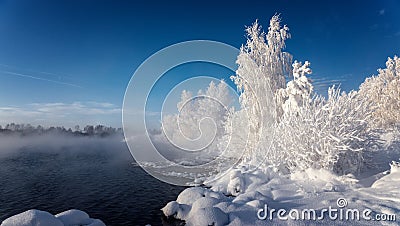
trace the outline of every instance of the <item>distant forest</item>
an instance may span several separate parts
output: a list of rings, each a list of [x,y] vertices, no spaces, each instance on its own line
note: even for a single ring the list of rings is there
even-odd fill
[[[55,134],[59,135],[82,136],[89,136],[104,137],[116,135],[120,135],[123,133],[122,128],[117,128],[109,127],[102,125],[87,125],[81,129],[78,125],[74,127],[74,129],[70,128],[66,128],[61,126],[56,127],[50,126],[52,127],[44,127],[40,125],[36,126],[33,126],[29,124],[21,124],[11,123],[4,126],[4,127],[0,125],[0,135],[14,135],[25,136],[38,135]]]

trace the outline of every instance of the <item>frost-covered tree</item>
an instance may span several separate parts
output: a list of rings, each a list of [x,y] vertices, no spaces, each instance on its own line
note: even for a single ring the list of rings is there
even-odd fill
[[[373,115],[373,123],[376,128],[381,128],[388,129],[393,128],[396,124],[400,123],[400,58],[396,56],[393,58],[388,58],[385,69],[378,69],[378,75],[367,78],[364,82],[360,87],[360,94],[364,99],[364,101],[372,102],[375,107]]]
[[[258,163],[265,160],[265,166],[272,166],[284,173],[296,170],[303,170],[310,167],[329,169],[339,174],[359,172],[366,163],[368,155],[377,144],[377,137],[375,132],[369,125],[373,112],[371,102],[363,101],[362,95],[355,91],[349,93],[341,92],[333,87],[329,89],[328,100],[321,96],[315,96],[311,80],[306,76],[312,73],[308,60],[304,64],[296,61],[291,65],[292,56],[284,51],[285,41],[289,36],[287,26],[281,27],[279,17],[275,15],[271,20],[267,35],[263,33],[257,21],[250,27],[246,29],[248,36],[247,44],[242,47],[237,62],[239,67],[232,79],[241,93],[240,98],[241,110],[230,112],[226,123],[226,134],[223,145],[229,140],[230,153],[239,154],[244,150],[243,162],[251,164]],[[293,74],[293,79],[286,84],[285,78]]]
[[[163,133],[174,145],[190,150],[205,149],[209,153],[219,154],[227,149],[226,157],[240,158],[243,163],[253,166],[273,167],[283,173],[310,168],[321,168],[330,170],[338,174],[356,173],[361,171],[370,160],[369,154],[377,149],[378,141],[377,126],[392,126],[400,121],[400,59],[395,57],[386,63],[387,68],[378,70],[380,75],[368,79],[361,85],[360,91],[342,92],[334,87],[329,88],[328,99],[314,94],[312,82],[307,76],[312,73],[309,61],[292,63],[292,56],[284,51],[286,40],[290,37],[287,26],[281,26],[279,16],[275,15],[270,21],[268,32],[264,33],[257,21],[246,29],[247,41],[241,48],[237,61],[238,67],[235,75],[231,77],[240,93],[240,109],[236,111],[232,108],[228,108],[231,100],[225,82],[216,85],[212,82],[205,91],[201,91],[195,96],[190,92],[182,91],[181,101],[177,104],[179,114],[163,117]],[[293,76],[289,82],[285,81]]]
[[[280,16],[276,15],[271,18],[267,34],[263,33],[261,27],[257,21],[251,26],[246,29],[247,37],[247,44],[241,47],[237,62],[239,66],[236,72],[236,75],[231,77],[240,92],[240,97],[241,111],[245,111],[236,114],[246,115],[249,128],[246,148],[244,158],[250,161],[259,159],[257,155],[260,141],[261,139],[265,139],[266,134],[270,133],[277,119],[277,113],[275,94],[276,91],[285,87],[287,82],[285,78],[290,72],[290,67],[292,59],[291,55],[283,51],[285,47],[285,42],[290,36],[288,26],[281,26]],[[237,118],[237,116],[231,116],[230,118]],[[233,123],[228,123],[229,126]]]
[[[173,115],[167,115],[163,117],[162,126],[163,135],[175,146],[181,149],[191,151],[203,150],[211,154],[216,155],[218,151],[217,145],[224,132],[224,122],[227,116],[229,107],[232,103],[232,98],[229,92],[228,85],[222,80],[217,86],[214,82],[211,82],[205,91],[200,90],[195,96],[190,92],[184,90],[181,95],[181,100],[177,105],[178,113]]]
[[[310,64],[307,60],[304,65],[300,62],[295,61],[292,66],[293,66],[293,80],[288,82],[286,88],[282,88],[277,91],[277,108],[282,108],[283,112],[287,114],[291,112],[297,112],[303,104],[307,104],[311,102],[311,97],[313,90],[313,86],[310,79],[305,74],[311,74],[312,70],[309,68]]]

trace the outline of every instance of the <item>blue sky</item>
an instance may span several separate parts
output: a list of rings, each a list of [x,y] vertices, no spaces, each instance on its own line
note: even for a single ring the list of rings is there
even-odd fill
[[[318,92],[325,92],[327,84],[340,83],[344,90],[356,89],[361,82],[368,76],[376,73],[376,69],[384,66],[387,57],[400,54],[400,2],[396,1],[264,1],[192,1],[101,1],[79,1],[75,0],[55,1],[24,1],[0,0],[0,125],[12,121],[47,125],[52,124],[70,126],[81,124],[99,123],[121,127],[120,111],[126,86],[136,68],[150,55],[167,46],[178,42],[197,39],[205,39],[223,42],[239,48],[245,41],[244,26],[249,25],[257,18],[266,29],[269,18],[277,12],[281,14],[284,23],[289,26],[292,37],[287,43],[287,51],[293,54],[296,60],[310,60]],[[197,66],[177,71],[183,75]],[[229,73],[221,72],[221,77],[227,77]],[[210,69],[211,74],[216,72]]]

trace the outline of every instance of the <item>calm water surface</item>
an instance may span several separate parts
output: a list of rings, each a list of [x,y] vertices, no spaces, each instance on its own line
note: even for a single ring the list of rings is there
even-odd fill
[[[139,167],[133,164],[133,160],[128,150],[117,150],[121,153],[116,155],[111,151],[72,151],[67,148],[54,152],[46,150],[32,150],[28,149],[0,158],[0,222],[8,217],[29,209],[40,209],[54,214],[69,209],[76,208],[87,212],[91,217],[100,219],[108,225],[143,225],[147,224],[158,225],[170,225],[162,221],[162,214],[160,209],[171,200],[175,200],[177,196],[184,188],[167,184],[157,180],[147,174]]]

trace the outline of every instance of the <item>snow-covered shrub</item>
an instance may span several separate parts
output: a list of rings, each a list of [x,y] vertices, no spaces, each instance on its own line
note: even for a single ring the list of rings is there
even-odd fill
[[[263,163],[266,168],[272,166],[285,173],[308,168],[327,169],[339,174],[358,173],[368,161],[368,155],[377,144],[377,135],[371,123],[380,120],[379,124],[392,124],[400,120],[400,101],[399,58],[389,59],[386,69],[379,70],[379,76],[368,79],[360,86],[360,91],[342,92],[334,87],[329,89],[327,99],[321,96],[315,96],[311,80],[306,76],[312,72],[308,60],[304,64],[296,61],[292,64],[292,55],[283,51],[286,41],[290,36],[287,26],[281,26],[279,16],[275,15],[270,21],[268,33],[264,33],[257,21],[246,29],[248,39],[245,45],[241,47],[240,53],[237,59],[238,68],[235,75],[231,77],[240,93],[239,101],[241,106],[240,110],[228,109],[230,101],[226,85],[223,81],[218,85],[211,83],[206,92],[200,92],[195,99],[190,92],[183,91],[181,100],[178,104],[179,114],[163,117],[163,132],[174,144],[193,150],[204,147],[215,156],[229,148],[225,157],[241,157],[242,163],[258,166]],[[233,194],[241,182],[231,184]],[[285,81],[292,77],[291,81]]]
[[[271,148],[266,150],[268,157],[268,163],[284,171],[303,170],[310,167],[318,169],[322,168],[331,170],[339,174],[356,173],[364,166],[368,152],[376,145],[377,137],[373,130],[369,127],[368,122],[372,113],[372,109],[370,104],[359,99],[359,94],[355,91],[348,93],[340,93],[340,90],[333,87],[328,90],[328,100],[320,96],[314,98],[311,103],[305,103],[294,112],[284,114],[279,123],[276,129],[274,142]]]
[[[174,145],[182,149],[191,151],[200,150],[204,150],[209,153],[216,154],[220,137],[224,134],[224,122],[227,116],[229,108],[232,102],[232,98],[229,92],[228,85],[222,80],[217,86],[214,82],[211,82],[205,91],[200,90],[195,96],[190,92],[184,90],[181,95],[181,100],[177,105],[178,113],[173,115],[167,115],[163,117],[162,126],[163,135]]]
[[[360,94],[364,99],[364,101],[372,102],[376,108],[373,114],[373,121],[372,121],[376,128],[382,128],[389,129],[391,128],[400,122],[400,58],[396,56],[393,58],[388,58],[385,69],[379,69],[378,72],[379,74],[366,79],[360,87]]]
[[[362,95],[355,91],[346,94],[333,87],[329,90],[328,100],[321,96],[313,97],[313,85],[307,75],[311,73],[310,64],[307,60],[304,64],[295,61],[289,71],[292,58],[290,54],[283,52],[285,41],[289,36],[287,26],[281,27],[279,17],[275,15],[271,20],[269,29],[267,34],[263,33],[257,22],[247,29],[248,39],[246,45],[242,47],[237,62],[240,66],[232,78],[241,93],[240,97],[241,109],[235,112],[230,112],[226,125],[226,131],[232,132],[232,139],[236,139],[230,144],[230,150],[234,153],[239,153],[238,150],[245,148],[245,155],[243,161],[250,164],[258,163],[265,160],[266,166],[272,165],[285,172],[312,167],[328,169],[340,174],[355,173],[361,169],[365,163],[368,152],[376,143],[376,135],[368,124],[371,120],[373,109],[368,101],[363,101]],[[238,124],[230,123],[240,118],[248,122],[248,134],[242,134],[242,127],[230,128]],[[285,85],[285,78],[293,74],[293,79]]]
[[[312,101],[311,99],[313,91],[313,86],[310,79],[306,77],[306,74],[311,74],[312,72],[310,68],[310,62],[306,61],[304,65],[300,62],[295,61],[292,66],[293,66],[293,80],[288,82],[286,88],[277,90],[277,103],[279,107],[282,106],[283,112],[287,114],[291,112],[297,112],[301,106],[302,107],[303,103],[308,103]]]

